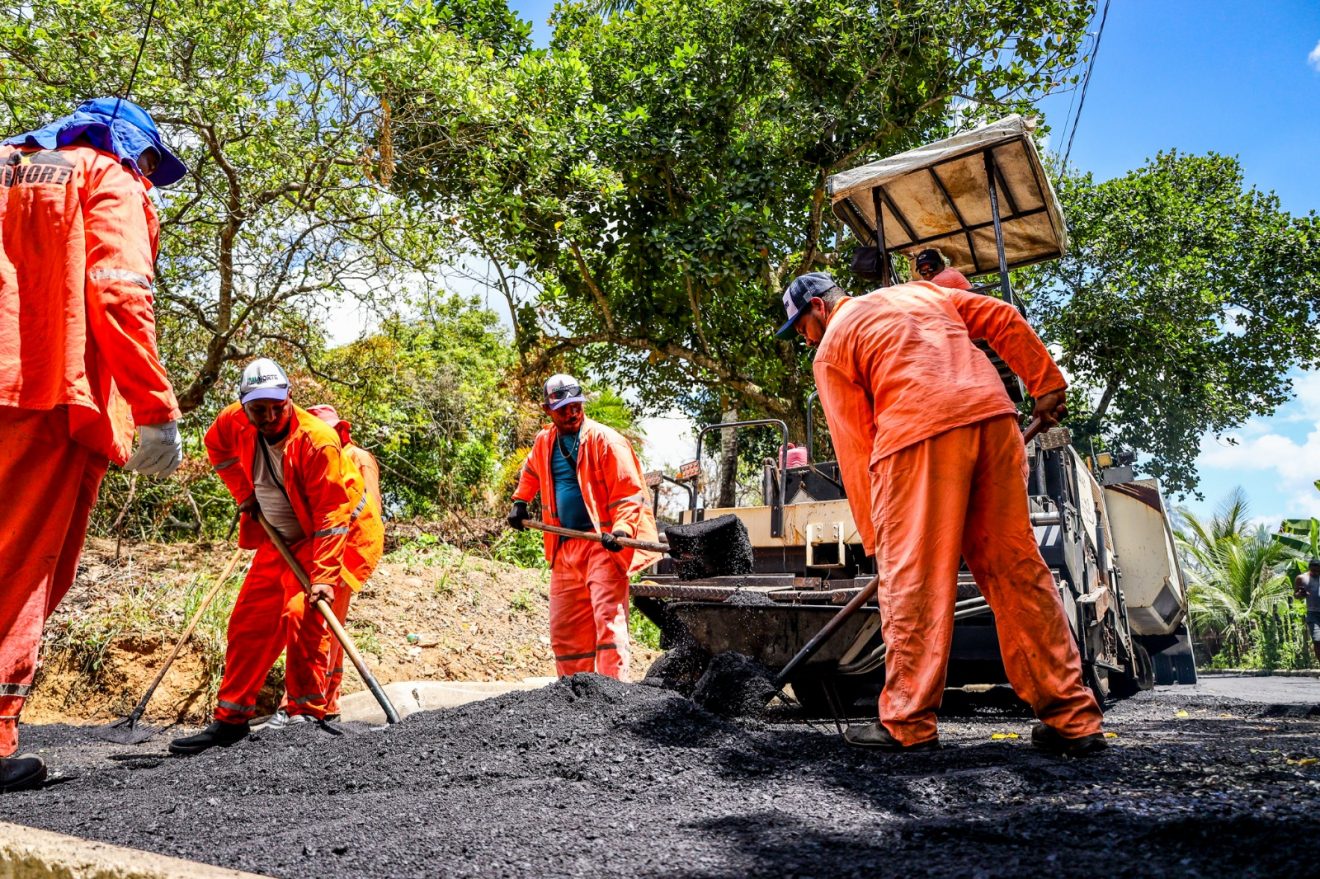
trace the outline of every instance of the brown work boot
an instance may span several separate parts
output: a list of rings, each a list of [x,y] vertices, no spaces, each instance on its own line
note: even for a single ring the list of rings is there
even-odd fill
[[[1084,757],[1093,756],[1107,749],[1107,745],[1102,732],[1095,733],[1075,738],[1067,738],[1056,730],[1043,723],[1036,723],[1032,729],[1031,741],[1035,747],[1052,754],[1070,757]]]
[[[876,721],[869,724],[849,726],[842,736],[848,744],[855,746],[893,752],[910,751],[939,750],[940,746],[938,738],[928,740],[910,745],[904,745],[892,736],[880,722]]]

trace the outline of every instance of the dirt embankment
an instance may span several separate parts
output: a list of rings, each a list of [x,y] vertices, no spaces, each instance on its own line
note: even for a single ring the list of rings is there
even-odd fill
[[[348,630],[379,680],[514,680],[555,674],[548,634],[548,573],[502,563],[433,540],[412,538],[387,556],[350,611]],[[233,552],[232,545],[124,545],[116,558],[114,541],[92,539],[87,545],[75,584],[47,625],[42,654],[43,666],[22,718],[28,723],[98,721],[127,713],[147,686]],[[209,716],[223,663],[225,624],[250,553],[244,552],[236,574],[222,591],[154,696],[146,717],[153,722],[199,722]],[[637,646],[632,657],[633,678],[640,678],[657,654]],[[277,667],[262,698],[266,709],[277,703],[283,667]],[[345,692],[363,689],[351,668],[345,678]]]

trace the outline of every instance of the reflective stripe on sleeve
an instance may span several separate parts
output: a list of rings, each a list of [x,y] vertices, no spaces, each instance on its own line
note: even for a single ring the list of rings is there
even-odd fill
[[[219,471],[231,467],[239,462],[238,456],[218,462],[212,466],[215,471]]]
[[[619,499],[607,505],[606,509],[611,509],[625,503],[636,502],[634,503],[645,504],[648,500],[641,492],[636,494]]]
[[[136,285],[144,289],[150,290],[152,286],[150,279],[144,275],[126,269],[116,268],[96,268],[87,273],[90,280],[103,280],[122,281]]]
[[[0,697],[7,696],[21,696],[26,697],[30,692],[31,688],[31,684],[8,683],[0,683]]]
[[[350,529],[346,526],[339,526],[316,531],[311,535],[314,537],[321,537],[342,534],[347,534]]]

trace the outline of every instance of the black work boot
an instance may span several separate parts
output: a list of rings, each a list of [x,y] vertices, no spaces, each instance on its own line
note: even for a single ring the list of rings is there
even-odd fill
[[[169,752],[178,755],[195,755],[215,746],[228,747],[247,737],[250,732],[250,725],[248,721],[237,723],[230,723],[215,721],[198,734],[173,740],[169,746]]]
[[[28,754],[15,757],[0,758],[0,792],[10,792],[31,789],[40,786],[48,776],[44,762],[37,756]]]
[[[892,736],[880,722],[876,721],[870,724],[849,726],[842,736],[849,745],[892,752],[937,750],[941,747],[937,738],[909,745],[904,745]]]
[[[1083,757],[1092,756],[1107,749],[1107,745],[1102,732],[1095,733],[1075,738],[1067,738],[1056,730],[1043,723],[1036,723],[1032,729],[1031,741],[1035,747],[1052,754],[1071,757]]]

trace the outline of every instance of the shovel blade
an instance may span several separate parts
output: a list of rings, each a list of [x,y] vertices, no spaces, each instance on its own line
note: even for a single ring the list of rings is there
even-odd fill
[[[130,745],[140,744],[149,740],[162,730],[158,728],[146,725],[138,726],[134,720],[126,718],[113,724],[94,728],[90,732],[91,736],[99,740],[117,744]]]

